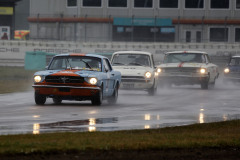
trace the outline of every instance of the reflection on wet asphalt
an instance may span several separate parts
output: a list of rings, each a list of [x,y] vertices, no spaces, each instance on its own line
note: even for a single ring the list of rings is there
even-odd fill
[[[119,130],[142,129],[160,128],[172,126],[179,126],[197,123],[204,123],[236,119],[240,119],[240,108],[239,103],[240,87],[232,86],[225,86],[218,84],[215,89],[207,90],[201,90],[199,86],[175,86],[170,89],[158,89],[158,94],[154,96],[149,96],[145,91],[119,91],[119,99],[117,105],[109,105],[105,100],[102,106],[92,106],[90,102],[86,101],[85,102],[65,101],[60,105],[54,105],[51,99],[48,99],[46,105],[42,106],[35,105],[33,98],[33,91],[21,93],[7,94],[0,95],[0,135],[29,133],[32,134],[39,134],[49,132],[63,132],[67,131],[80,132],[87,131],[91,132],[96,131],[114,131]],[[11,100],[15,98],[15,102]]]
[[[39,131],[40,129],[45,130],[49,130],[51,131],[53,129],[63,130],[80,131],[95,131],[97,130],[96,127],[97,124],[116,123],[117,123],[118,119],[119,118],[99,118],[98,119],[92,118],[84,120],[80,120],[66,121],[51,123],[39,124]]]

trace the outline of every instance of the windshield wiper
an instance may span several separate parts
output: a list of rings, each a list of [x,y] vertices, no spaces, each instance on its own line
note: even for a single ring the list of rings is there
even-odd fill
[[[81,61],[85,63],[86,64],[88,68],[92,69],[92,67],[85,61],[81,59]]]

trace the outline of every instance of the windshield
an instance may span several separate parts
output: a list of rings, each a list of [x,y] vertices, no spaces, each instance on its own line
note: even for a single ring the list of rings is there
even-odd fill
[[[147,66],[151,67],[150,55],[149,57],[149,55],[141,54],[134,54],[128,53],[130,54],[118,54],[114,55],[112,62],[112,65],[115,66],[129,65],[132,66]]]
[[[231,58],[230,63],[230,65],[234,66],[232,65],[239,66],[240,64],[240,58]]]
[[[190,62],[199,63],[204,63],[205,61],[203,54],[195,53],[177,53],[175,54],[167,54],[164,59],[164,63],[175,63],[188,62],[192,63]]]
[[[101,59],[99,58],[83,56],[62,56],[60,57],[55,57],[51,63],[48,69],[51,70],[53,70],[72,69],[91,70],[97,71],[101,71]]]

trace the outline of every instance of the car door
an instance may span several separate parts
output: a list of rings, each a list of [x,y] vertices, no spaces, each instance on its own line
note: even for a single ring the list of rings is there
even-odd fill
[[[114,85],[115,77],[114,78],[115,74],[114,75],[113,70],[108,59],[103,59],[104,71],[106,74],[105,84],[106,88],[105,87],[106,95],[108,96],[112,95],[113,91],[114,87],[113,89]]]

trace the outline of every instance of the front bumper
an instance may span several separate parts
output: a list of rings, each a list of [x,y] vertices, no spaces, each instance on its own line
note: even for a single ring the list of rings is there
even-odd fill
[[[159,79],[159,84],[163,83],[164,85],[164,83],[180,85],[188,85],[201,84],[203,82],[207,81],[209,78],[210,77],[206,74],[201,75],[199,74],[194,74],[190,75],[160,75],[158,79]]]
[[[153,85],[153,83],[141,83],[137,82],[139,83],[129,82],[121,82],[120,89],[127,90],[137,90],[150,89]]]
[[[83,97],[90,97],[96,95],[99,91],[100,89],[101,88],[96,86],[92,87],[75,86],[71,86],[51,85],[35,85],[31,86],[35,89],[35,93],[36,92],[39,94],[51,97],[62,96],[62,97],[66,96]]]

